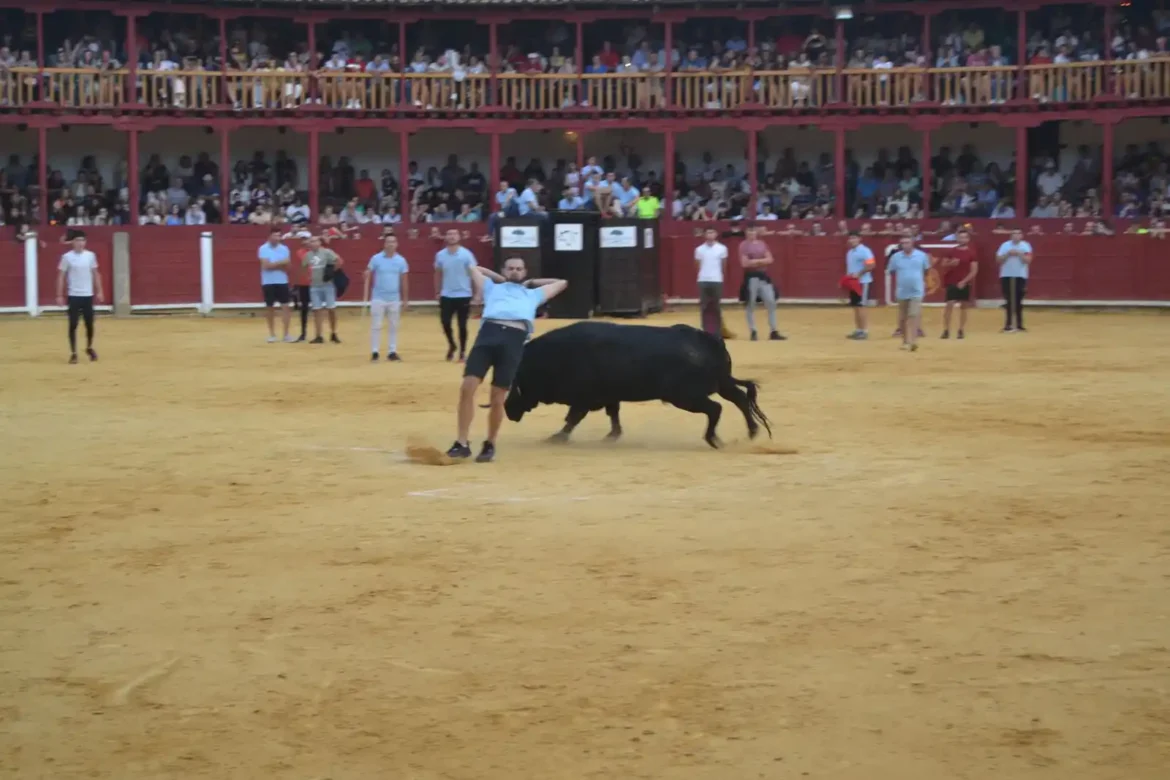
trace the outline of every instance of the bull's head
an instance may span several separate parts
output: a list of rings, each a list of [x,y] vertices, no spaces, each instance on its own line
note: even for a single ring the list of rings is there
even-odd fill
[[[512,386],[504,403],[505,414],[510,421],[519,422],[522,418],[524,414],[534,408],[535,404],[528,404],[518,383]]]

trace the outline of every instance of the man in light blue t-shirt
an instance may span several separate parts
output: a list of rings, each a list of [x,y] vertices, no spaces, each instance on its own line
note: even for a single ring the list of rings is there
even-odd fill
[[[903,348],[914,352],[917,348],[916,341],[920,326],[921,316],[921,305],[926,289],[926,275],[932,264],[930,256],[916,247],[913,237],[906,236],[901,239],[899,249],[892,254],[889,260],[888,269],[896,277],[895,294],[899,308],[899,329],[903,336]]]
[[[510,258],[505,261],[502,275],[477,266],[472,269],[473,284],[482,292],[484,304],[482,324],[466,364],[460,391],[457,420],[458,426],[457,439],[446,454],[453,459],[470,457],[469,435],[474,413],[475,395],[488,371],[493,370],[487,436],[476,462],[488,462],[494,458],[496,439],[505,414],[504,404],[523,355],[524,345],[533,328],[537,308],[566,289],[567,281],[557,279],[537,279],[525,281],[527,267],[521,258]]]
[[[1005,301],[1006,318],[1003,332],[1025,331],[1022,321],[1022,302],[1026,293],[1030,268],[1033,258],[1033,249],[1029,242],[1023,239],[1023,232],[1018,227],[1011,231],[1010,239],[1002,244],[997,251],[996,256],[1000,271],[1001,286]]]
[[[261,245],[258,251],[258,257],[261,267],[261,281],[266,320],[269,333],[268,342],[272,343],[277,341],[274,330],[276,305],[282,309],[283,339],[287,342],[295,341],[289,334],[291,314],[288,270],[290,259],[289,248],[282,243],[282,230],[274,227],[270,232],[268,241]]]
[[[459,360],[463,361],[466,355],[467,335],[467,325],[473,293],[471,270],[476,267],[477,262],[473,254],[461,245],[460,232],[456,228],[446,231],[445,239],[447,246],[436,254],[434,266],[436,296],[439,302],[441,322],[448,344],[447,360],[451,361],[457,352],[452,327],[452,319],[458,316],[459,340]]]
[[[868,339],[866,304],[867,305],[870,286],[872,282],[872,271],[875,266],[875,260],[872,251],[863,243],[859,232],[854,231],[849,234],[846,256],[846,274],[858,280],[861,286],[860,294],[850,290],[849,295],[856,329],[846,338],[856,340]]]
[[[388,321],[388,362],[401,360],[397,352],[397,336],[402,308],[409,305],[408,263],[398,252],[397,239],[393,234],[384,238],[383,250],[371,257],[365,272],[365,300],[369,302],[371,313],[371,361],[378,361],[383,318]],[[373,285],[371,294],[371,276]]]

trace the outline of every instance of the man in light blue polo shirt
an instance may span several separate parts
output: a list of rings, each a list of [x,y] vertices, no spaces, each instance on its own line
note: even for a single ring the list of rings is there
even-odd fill
[[[846,254],[846,273],[859,281],[861,288],[861,294],[849,291],[850,301],[856,328],[847,338],[855,340],[864,340],[868,338],[867,320],[868,314],[865,308],[868,302],[869,289],[872,282],[872,271],[875,266],[875,260],[872,251],[862,243],[860,232],[852,231],[847,239],[849,247]]]
[[[463,361],[466,355],[467,337],[467,325],[473,293],[471,271],[478,263],[470,251],[461,245],[460,232],[456,229],[449,229],[445,235],[446,247],[436,253],[434,265],[434,285],[439,303],[441,322],[449,347],[445,360],[451,361],[457,352],[452,327],[452,319],[458,316],[459,340],[459,361]]]
[[[619,183],[615,184],[611,189],[614,198],[618,201],[625,216],[630,216],[630,212],[633,204],[638,198],[640,193],[638,189],[632,185],[629,177],[622,177]]]
[[[526,188],[519,197],[518,202],[520,216],[527,216],[542,217],[547,216],[542,205],[540,204],[539,195],[543,187],[537,179],[530,179]]]
[[[566,289],[567,281],[557,279],[536,279],[525,282],[526,266],[521,258],[510,258],[505,261],[502,275],[476,265],[472,270],[473,285],[482,292],[484,302],[483,321],[465,367],[460,393],[457,419],[458,427],[457,439],[447,453],[450,458],[466,458],[470,456],[469,435],[474,413],[475,395],[490,367],[493,373],[488,422],[488,435],[476,460],[481,463],[491,461],[495,453],[495,442],[505,414],[504,404],[523,355],[524,345],[533,328],[537,308]]]
[[[1030,243],[1023,239],[1022,229],[1014,228],[1010,235],[1010,239],[1002,244],[997,251],[996,256],[1000,271],[1001,286],[1005,301],[1006,318],[1003,332],[1025,331],[1022,320],[1022,304],[1026,291],[1030,268],[1033,258],[1033,249]]]
[[[913,237],[905,236],[900,240],[900,248],[891,255],[887,269],[896,276],[895,296],[899,307],[899,328],[903,336],[903,349],[914,351],[918,348],[916,341],[920,325],[922,299],[925,295],[926,283],[926,275],[931,266],[931,259],[926,253],[915,247]]]
[[[283,339],[287,342],[295,341],[289,334],[291,314],[289,306],[290,299],[288,270],[290,259],[289,249],[282,242],[282,229],[274,228],[270,232],[268,241],[261,245],[257,254],[261,265],[261,281],[266,320],[269,333],[268,342],[272,343],[277,341],[274,329],[276,305],[282,309]]]
[[[369,303],[371,314],[371,361],[378,361],[383,318],[388,321],[388,349],[387,360],[394,362],[401,360],[397,352],[397,337],[402,307],[409,305],[408,263],[398,252],[397,237],[389,235],[384,238],[383,250],[371,257],[365,272],[365,298]],[[371,296],[371,276],[373,280],[373,287]]]

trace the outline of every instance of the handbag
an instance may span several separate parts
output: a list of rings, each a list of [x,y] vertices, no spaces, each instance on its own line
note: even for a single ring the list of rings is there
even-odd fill
[[[331,278],[336,290],[337,298],[343,297],[350,284],[350,279],[343,269],[335,269],[332,273]]]

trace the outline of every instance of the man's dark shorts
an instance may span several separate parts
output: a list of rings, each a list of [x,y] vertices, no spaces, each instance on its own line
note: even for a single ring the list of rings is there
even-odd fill
[[[508,326],[485,320],[480,328],[465,365],[464,376],[473,376],[484,380],[489,367],[493,372],[491,385],[503,389],[510,388],[522,359],[524,346],[528,336],[527,330]]]
[[[266,307],[272,307],[277,304],[284,305],[288,305],[290,301],[290,293],[288,283],[282,283],[280,284],[268,284],[262,285],[262,289],[264,301]]]
[[[862,307],[867,304],[870,284],[868,283],[862,283],[862,293],[859,294],[851,290],[849,292],[849,305],[852,307]]]
[[[970,285],[960,288],[956,285],[947,285],[945,295],[945,301],[950,302],[969,302],[971,298],[971,290]]]

